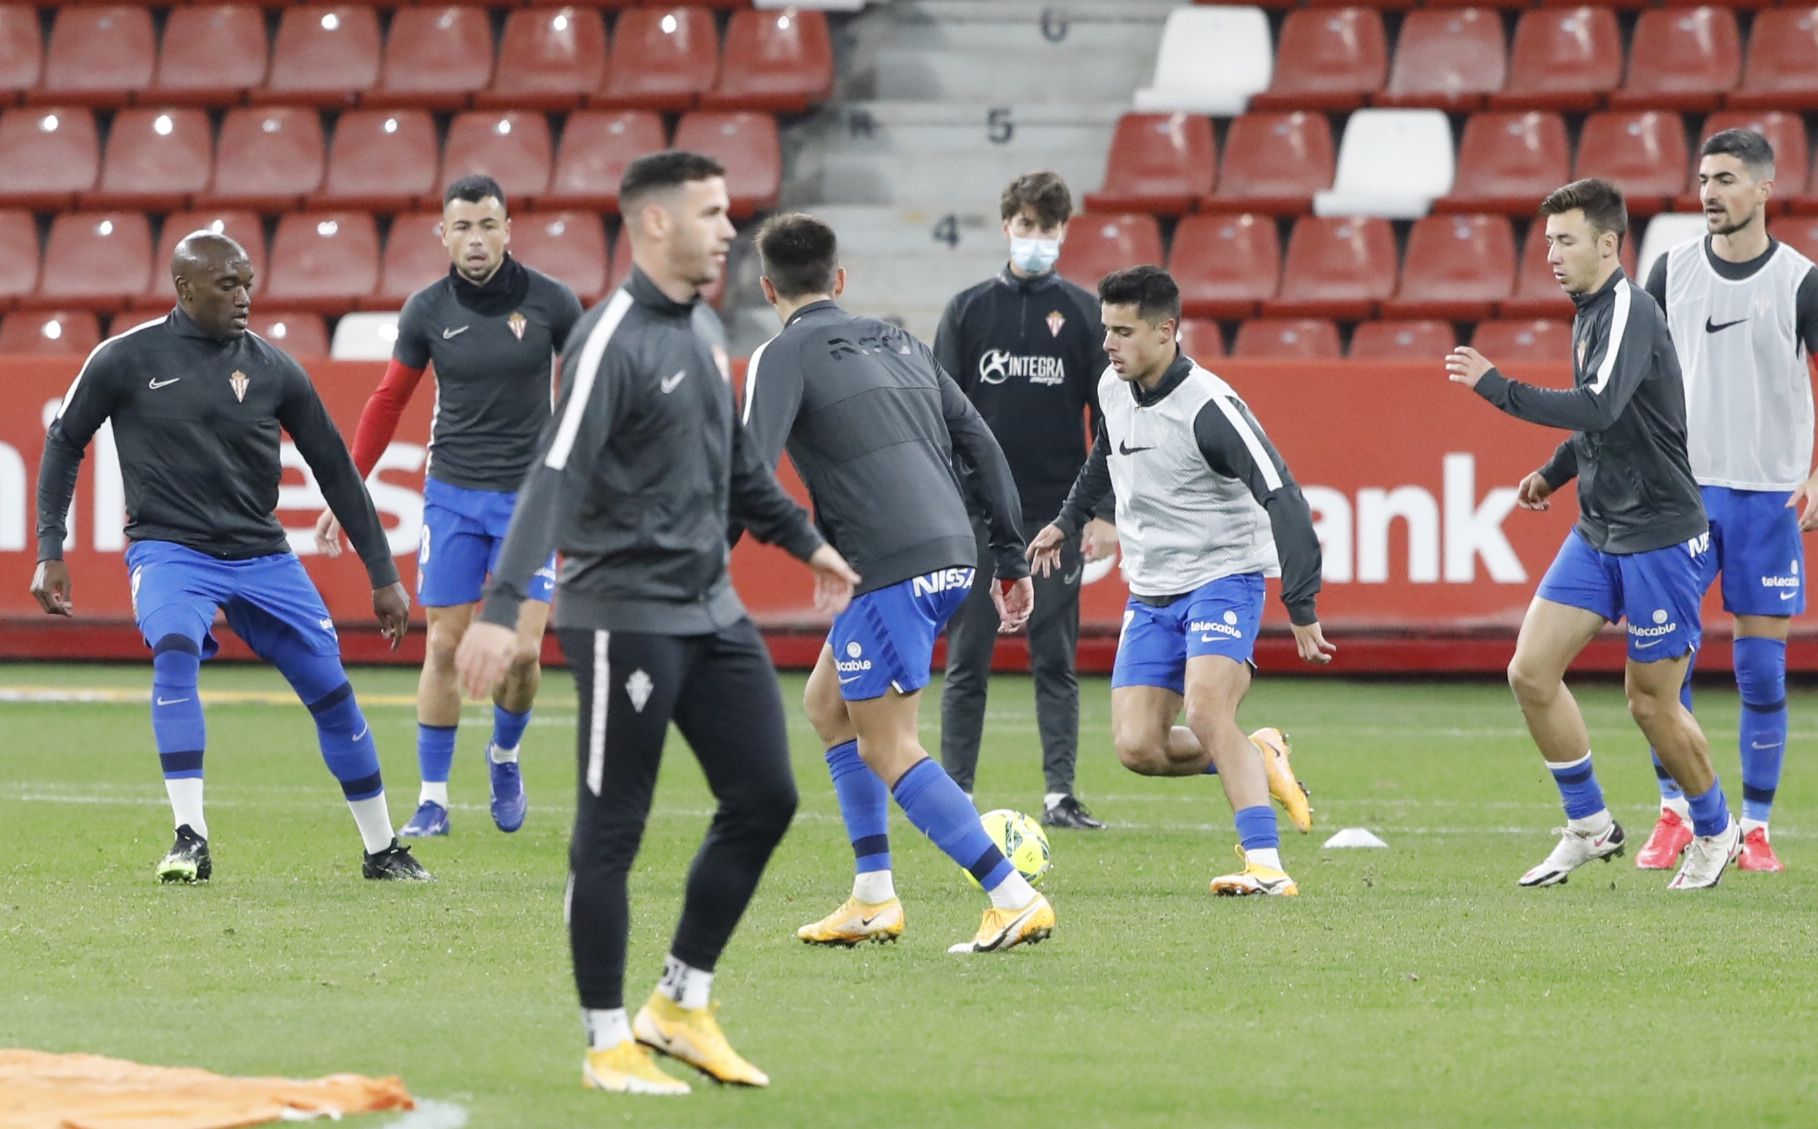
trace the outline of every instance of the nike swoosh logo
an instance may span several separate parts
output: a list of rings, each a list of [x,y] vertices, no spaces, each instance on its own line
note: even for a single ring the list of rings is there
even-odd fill
[[[1201,642],[1214,642],[1216,637],[1212,634],[1203,634],[1199,637]]]
[[[982,948],[976,948],[976,951],[985,952],[995,951],[1017,932],[1021,925],[1033,915],[1040,902],[1039,898],[1024,910],[994,939],[990,945]]]
[[[1779,597],[1782,601],[1794,599],[1799,594],[1795,591],[1793,592],[1786,592],[1780,593]]]
[[[351,740],[358,741],[365,737],[369,731],[370,726],[368,725],[363,727],[359,733],[355,734]]]
[[[1713,334],[1736,325],[1742,324],[1750,319],[1744,318],[1715,324],[1708,315],[1704,327],[1707,334]]]
[[[1064,574],[1061,578],[1064,584],[1071,585],[1078,581],[1083,571],[1083,564],[1070,572]]]
[[[660,381],[660,388],[663,394],[670,394],[687,375],[687,370],[682,370]]]
[[[1781,742],[1774,742],[1766,744],[1751,742],[1751,749],[1760,751],[1776,749],[1782,747]]]
[[[441,334],[445,340],[450,339],[468,330],[470,326],[465,325],[459,328],[451,329],[445,328]]]
[[[159,706],[166,706],[184,703],[190,701],[188,697],[176,699],[165,699],[158,697],[155,702]]]
[[[867,917],[861,917],[860,924],[862,928],[868,928],[875,920],[884,915],[880,914]]]
[[[1663,639],[1655,639],[1651,640],[1638,642],[1635,645],[1636,649],[1645,649],[1655,646],[1664,641]]]
[[[148,384],[149,388],[155,390],[179,382],[182,378],[171,378],[161,381],[153,377]]]
[[[1125,456],[1130,456],[1140,452],[1153,450],[1154,446],[1134,447],[1130,447],[1126,441],[1120,441],[1118,449],[1119,454]]]
[[[838,682],[843,685],[856,681],[863,676],[856,675],[850,678],[840,677]]]

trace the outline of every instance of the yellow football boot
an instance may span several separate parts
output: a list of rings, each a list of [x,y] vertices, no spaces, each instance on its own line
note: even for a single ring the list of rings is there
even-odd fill
[[[660,992],[654,992],[633,1020],[632,1030],[637,1041],[660,1053],[692,1066],[720,1082],[757,1087],[768,1086],[768,1076],[732,1049],[715,1017],[716,1005],[700,1008],[684,1008]]]
[[[1032,902],[1020,909],[991,907],[985,911],[979,930],[972,940],[951,946],[948,951],[954,953],[1001,952],[1022,944],[1035,944],[1049,937],[1056,923],[1055,911],[1045,897],[1037,894]]]
[[[1237,873],[1220,876],[1211,880],[1210,887],[1212,893],[1221,896],[1298,896],[1298,885],[1284,871],[1250,862],[1240,845],[1237,849],[1238,856],[1245,861],[1244,869]]]
[[[833,912],[820,920],[802,926],[795,932],[799,940],[811,944],[851,947],[863,942],[886,943],[894,942],[903,932],[905,925],[904,911],[899,899],[892,897],[881,903],[865,903],[852,896]]]
[[[613,1092],[658,1095],[683,1095],[692,1092],[686,1083],[665,1073],[659,1068],[649,1050],[635,1041],[627,1040],[608,1048],[588,1051],[584,1060],[582,1082],[584,1088]]]
[[[1289,737],[1278,728],[1266,727],[1249,734],[1249,740],[1261,754],[1267,777],[1271,796],[1280,804],[1297,830],[1304,834],[1310,831],[1312,824],[1312,813],[1307,789],[1296,777],[1289,764],[1291,745]]]

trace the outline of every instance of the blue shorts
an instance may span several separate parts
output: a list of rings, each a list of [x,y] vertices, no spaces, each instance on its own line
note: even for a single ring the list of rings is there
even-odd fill
[[[971,567],[952,567],[900,582],[854,597],[847,609],[834,620],[829,636],[844,701],[861,701],[881,697],[892,689],[905,695],[919,691],[929,682],[935,639],[971,591],[976,569]]]
[[[1707,590],[1715,572],[1721,573],[1723,608],[1734,615],[1790,616],[1804,613],[1803,545],[1798,526],[1798,511],[1786,506],[1790,491],[1750,491],[1708,486],[1700,488],[1712,531],[1712,553],[1705,580]]]
[[[135,620],[148,646],[171,634],[181,635],[200,643],[202,658],[211,658],[220,648],[211,631],[217,609],[225,611],[228,624],[258,656],[269,657],[275,644],[286,637],[300,641],[313,654],[338,657],[339,649],[333,619],[299,559],[288,551],[244,560],[220,560],[182,545],[160,541],[136,541],[126,550]]]
[[[1264,603],[1265,583],[1262,573],[1246,573],[1214,579],[1162,608],[1131,597],[1126,606],[1112,677],[1112,689],[1128,686],[1153,686],[1184,694],[1186,665],[1189,658],[1215,654],[1243,664],[1251,661]]]
[[[496,567],[517,497],[517,493],[476,490],[451,485],[431,478],[425,484],[423,517],[418,556],[417,600],[426,607],[443,607],[469,604],[481,600],[486,578]],[[555,585],[555,558],[553,554],[530,582],[529,598],[547,603],[551,600]]]
[[[1679,659],[1700,647],[1702,634],[1700,607],[1709,579],[1710,537],[1705,533],[1687,542],[1635,554],[1611,554],[1597,551],[1574,529],[1569,535],[1538,587],[1537,596],[1553,602],[1590,611],[1613,623],[1627,618],[1628,657],[1635,662]]]

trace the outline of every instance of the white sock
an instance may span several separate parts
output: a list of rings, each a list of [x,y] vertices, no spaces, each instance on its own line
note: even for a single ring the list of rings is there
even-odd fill
[[[1740,820],[1741,833],[1745,836],[1756,829],[1760,829],[1767,833],[1768,823],[1765,821],[1744,818]]]
[[[1671,811],[1675,813],[1683,820],[1689,821],[1690,817],[1689,801],[1682,795],[1675,797],[1663,798],[1661,805],[1663,811]]]
[[[1278,870],[1283,870],[1278,848],[1257,848],[1245,850],[1245,858],[1246,864],[1252,864]]]
[[[1568,819],[1567,824],[1571,830],[1590,834],[1594,836],[1600,834],[1609,828],[1612,822],[1612,817],[1607,807],[1585,817]]]
[[[623,1007],[614,1009],[581,1009],[581,1016],[589,1050],[603,1050],[630,1041],[632,1035],[626,1011]]]
[[[854,898],[863,903],[875,905],[896,897],[891,869],[856,873],[851,894]]]
[[[1020,872],[1013,868],[1007,878],[997,886],[988,892],[992,905],[997,908],[1021,909],[1029,905],[1036,898],[1036,892]]]
[[[431,782],[425,781],[421,784],[418,803],[433,802],[446,809],[449,805],[448,783],[444,781],[440,782]]]
[[[389,847],[393,840],[393,830],[384,794],[382,790],[378,795],[356,801],[347,801],[356,821],[366,853],[376,853]]]
[[[204,815],[204,779],[200,777],[193,778],[169,779],[164,780],[173,814],[174,828],[187,824],[196,834],[206,840],[208,836],[208,830]]]
[[[714,974],[692,967],[671,954],[666,959],[664,969],[658,985],[658,991],[684,1008],[697,1009],[706,1007],[709,1001]]]
[[[1067,798],[1068,793],[1047,793],[1044,797],[1044,805],[1045,809],[1054,809],[1063,799]]]
[[[489,744],[488,755],[490,760],[496,764],[513,763],[519,760],[519,749],[515,746],[509,749],[505,749],[493,744]]]

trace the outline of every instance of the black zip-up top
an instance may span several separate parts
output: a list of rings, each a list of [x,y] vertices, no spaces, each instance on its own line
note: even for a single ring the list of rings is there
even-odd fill
[[[1083,412],[1090,408],[1095,429],[1098,415],[1097,380],[1105,365],[1099,303],[1094,295],[1052,271],[1029,278],[1018,277],[1007,265],[998,275],[960,292],[947,304],[934,339],[933,355],[975,406],[1001,446],[1019,492],[1024,517],[1045,520],[1059,508],[1085,459],[1089,446]]]
[[[747,370],[744,418],[764,465],[773,466],[785,446],[811,494],[818,526],[861,576],[860,594],[945,568],[976,565],[978,551],[954,462],[977,485],[1000,578],[1015,579],[1029,575],[1011,471],[991,431],[925,345],[904,330],[874,318],[852,315],[830,300],[811,303],[794,312],[783,330],[754,354]]]
[[[1701,498],[1689,465],[1684,389],[1677,354],[1660,307],[1618,268],[1604,285],[1587,294],[1574,295],[1574,387],[1551,390],[1511,380],[1492,368],[1477,383],[1474,390],[1506,413],[1531,422],[1574,431],[1539,472],[1554,490],[1576,477],[1580,516],[1576,528],[1590,545],[1602,552],[1624,555],[1650,551],[1691,540],[1709,529]]]
[[[711,634],[746,614],[729,580],[728,517],[805,561],[824,543],[804,511],[780,488],[735,416],[723,327],[710,307],[672,301],[636,267],[624,285],[577,321],[564,352],[560,399],[526,478],[480,616],[487,622],[513,626],[533,575],[555,549],[564,552],[554,616],[557,626],[671,635]]]
[[[139,325],[102,343],[89,356],[73,382],[47,435],[37,488],[39,560],[61,559],[67,514],[86,447],[103,422],[111,419],[125,491],[129,540],[173,542],[220,559],[236,560],[290,552],[285,532],[275,518],[281,474],[280,429],[290,435],[361,558],[376,589],[398,582],[398,574],[381,524],[347,448],[303,369],[281,350],[251,331],[226,339],[211,337],[179,308],[164,318]]]

